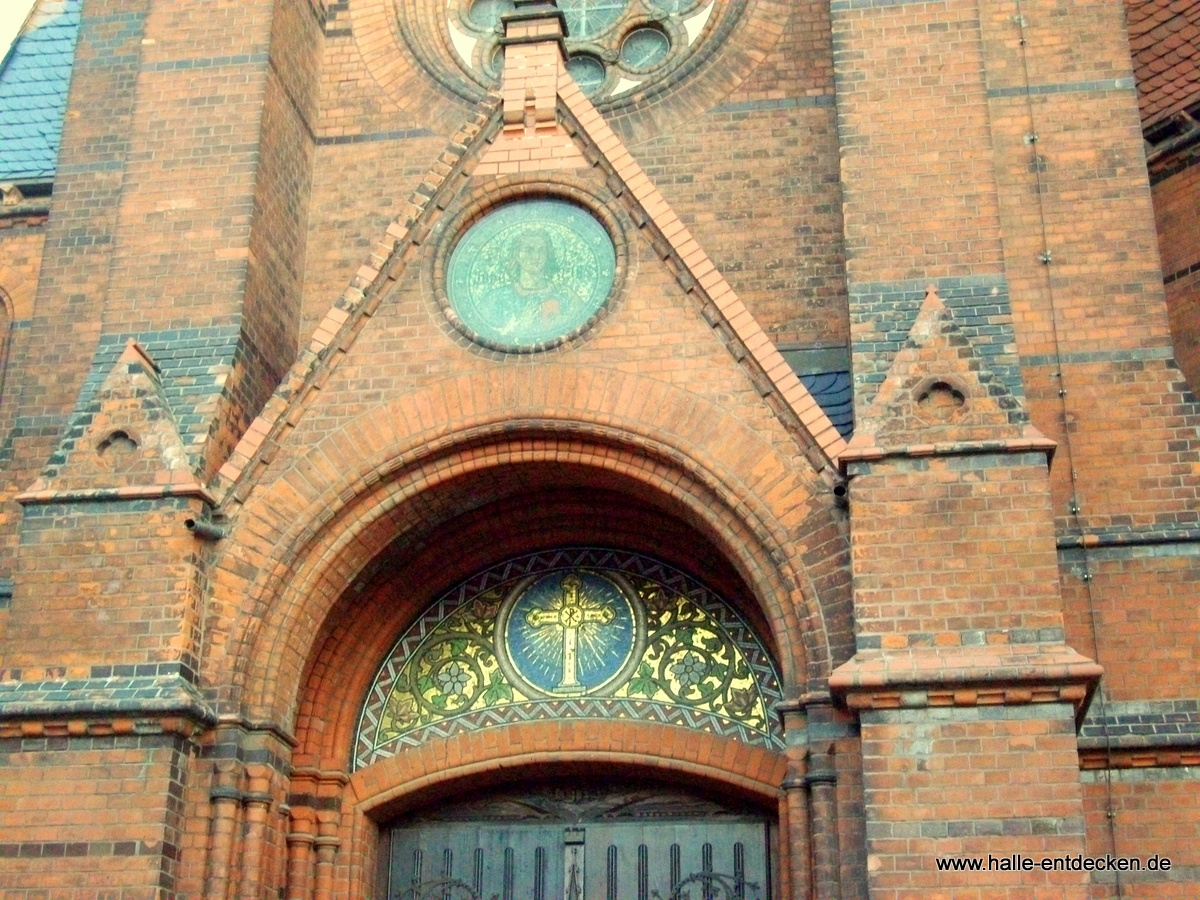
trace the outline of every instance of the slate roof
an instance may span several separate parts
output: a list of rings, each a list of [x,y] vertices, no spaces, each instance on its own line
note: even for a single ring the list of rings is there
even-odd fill
[[[0,182],[36,182],[52,180],[55,172],[80,17],[81,0],[39,0],[34,11],[0,69]]]
[[[1127,0],[1127,17],[1130,43],[1139,90],[1139,100],[1143,129],[1200,101],[1200,2],[1196,0]]]
[[[799,375],[800,380],[824,411],[832,423],[843,438],[849,438],[853,431],[853,399],[851,374],[848,370],[831,372]]]

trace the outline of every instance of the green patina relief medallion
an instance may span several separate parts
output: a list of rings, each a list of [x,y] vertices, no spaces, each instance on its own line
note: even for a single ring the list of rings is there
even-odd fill
[[[559,200],[541,199],[508,204],[493,211],[470,228],[451,253],[446,274],[446,289],[450,306],[467,331],[480,343],[505,350],[528,351],[550,346],[581,331],[601,309],[613,289],[617,255],[610,235],[594,216],[574,204]]]

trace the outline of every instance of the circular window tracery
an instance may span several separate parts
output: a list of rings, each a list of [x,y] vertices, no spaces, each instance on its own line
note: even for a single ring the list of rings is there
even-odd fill
[[[720,0],[558,0],[568,31],[565,43],[569,56],[567,68],[585,94],[594,100],[617,99],[650,82],[660,80],[688,58],[724,11]],[[461,65],[480,82],[491,85],[500,75],[503,55],[500,43],[503,29],[502,17],[516,10],[512,0],[447,0],[447,29]]]
[[[599,93],[606,83],[606,72],[604,64],[597,57],[587,54],[577,54],[567,61],[566,67],[584,94],[590,97]]]
[[[656,27],[644,26],[636,28],[625,37],[620,47],[620,59],[625,66],[633,71],[644,71],[654,68],[666,59],[670,51],[670,42],[665,32]]]
[[[629,0],[559,0],[559,7],[562,11],[566,20],[570,38],[577,40],[587,40],[595,38],[612,26],[625,14],[630,4]]]

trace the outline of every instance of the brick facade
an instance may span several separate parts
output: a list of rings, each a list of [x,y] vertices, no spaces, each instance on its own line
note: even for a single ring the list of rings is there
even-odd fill
[[[84,0],[54,182],[18,179],[0,212],[0,897],[327,899],[382,897],[380,835],[415,812],[487,787],[558,777],[598,786],[646,782],[744,802],[769,824],[775,898],[1182,898],[1196,894],[1200,763],[1200,437],[1196,175],[1189,76],[1162,80],[1159,46],[1193,25],[1179,2],[903,0],[681,4],[666,67],[614,77],[590,97],[567,72],[565,19],[552,1],[520,0],[495,34],[504,73],[489,83],[472,20],[486,4],[375,0]],[[761,639],[781,682],[776,744],[634,716],[540,715],[446,733],[364,766],[352,754],[372,679],[395,645],[441,595],[507,559],[592,546],[656,559],[719,595]],[[445,267],[458,237],[492,210],[528,197],[555,198],[591,212],[616,248],[614,295],[580,332],[548,348],[505,350],[476,340],[456,313]],[[1134,872],[988,870],[986,859],[1105,857],[1170,858],[1172,867]],[[853,386],[853,433],[838,430],[810,376],[833,372]],[[637,0],[624,29],[670,4]],[[945,870],[937,861],[975,859],[983,870]]]

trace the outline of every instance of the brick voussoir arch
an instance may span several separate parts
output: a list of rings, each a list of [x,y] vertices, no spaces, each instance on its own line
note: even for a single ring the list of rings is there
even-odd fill
[[[358,507],[359,517],[353,520],[362,530],[342,533],[344,538],[310,555],[318,565],[309,566],[289,592],[296,600],[284,602],[269,612],[252,654],[257,668],[249,672],[248,684],[257,687],[257,700],[264,708],[253,711],[251,718],[270,717],[278,705],[268,696],[286,685],[295,685],[310,650],[310,643],[325,614],[364,565],[385,549],[397,532],[416,527],[432,513],[430,500],[446,485],[471,472],[498,468],[512,462],[569,461],[580,466],[637,479],[689,509],[698,523],[708,517],[708,532],[717,534],[715,543],[730,550],[730,560],[760,599],[779,646],[799,654],[802,649],[823,657],[823,642],[813,636],[814,626],[797,618],[796,605],[805,611],[805,620],[812,620],[811,607],[803,590],[795,587],[794,572],[778,572],[769,552],[762,549],[763,535],[746,527],[732,508],[674,467],[613,451],[613,445],[573,439],[556,443],[549,437],[532,441],[533,431],[510,436],[512,442],[469,448],[466,455],[452,454],[435,459],[411,472],[402,491],[392,483],[384,484]],[[331,702],[340,724],[333,730],[339,733],[351,724],[357,711],[358,698],[344,694]],[[804,669],[805,659],[791,660],[786,654],[780,663],[785,675]],[[779,638],[785,633],[805,635],[803,647]],[[291,660],[290,673],[280,673],[284,660]],[[532,443],[542,443],[544,455],[531,450]],[[333,564],[322,571],[319,567],[322,560]],[[335,744],[349,746],[339,738]]]
[[[565,766],[586,766],[594,771],[638,773],[673,780],[684,779],[722,785],[729,791],[764,802],[779,802],[783,793],[780,787],[788,768],[784,753],[745,744],[730,738],[654,723],[631,721],[608,721],[603,729],[586,720],[556,720],[513,724],[503,728],[474,732],[428,743],[360,770],[350,778],[348,800],[358,812],[380,820],[426,800],[432,795],[446,796],[459,782],[477,788],[484,782],[538,774],[539,769],[561,772]]]
[[[273,482],[253,490],[224,545],[216,579],[221,594],[246,598],[244,603],[227,602],[224,613],[241,617],[228,623],[235,691],[245,690],[244,703],[271,717],[290,706],[313,635],[340,594],[366,564],[421,518],[422,507],[436,502],[436,487],[474,470],[520,462],[568,463],[616,472],[673,503],[721,547],[755,593],[781,647],[791,646],[785,635],[803,634],[808,661],[828,668],[823,615],[791,537],[807,514],[821,512],[815,475],[800,455],[790,458],[726,409],[668,384],[623,373],[550,366],[504,379],[492,372],[446,379],[363,415],[320,442]],[[566,383],[573,385],[573,405],[566,404]],[[789,472],[790,485],[779,482],[778,471]],[[786,679],[793,666],[781,659]]]

